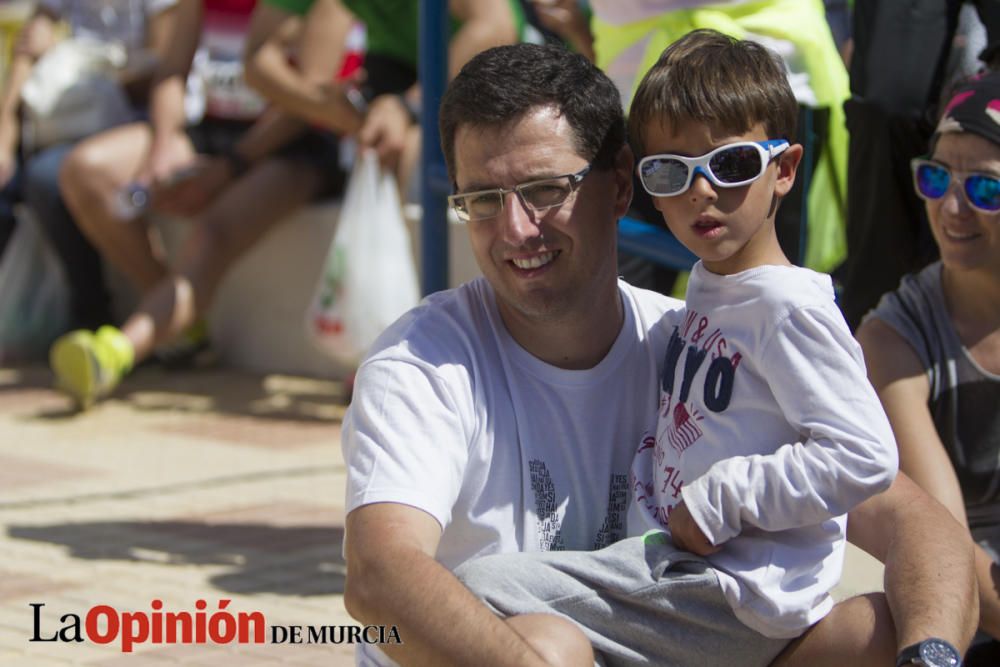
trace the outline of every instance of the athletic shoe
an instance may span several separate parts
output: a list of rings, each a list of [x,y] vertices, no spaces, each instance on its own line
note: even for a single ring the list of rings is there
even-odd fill
[[[56,376],[56,386],[73,398],[81,409],[87,409],[95,402],[109,395],[132,366],[134,354],[131,342],[119,329],[111,326],[102,326],[94,333],[84,330],[73,331],[57,339],[50,350],[50,365]]]

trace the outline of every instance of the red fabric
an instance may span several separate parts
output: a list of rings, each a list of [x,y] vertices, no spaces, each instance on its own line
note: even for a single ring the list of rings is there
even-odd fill
[[[340,70],[337,75],[337,80],[343,81],[351,78],[362,67],[364,60],[364,56],[363,52],[349,51],[344,54],[344,58]]]
[[[204,7],[207,12],[216,12],[226,14],[230,14],[248,16],[252,13],[257,3],[257,0],[204,0]]]

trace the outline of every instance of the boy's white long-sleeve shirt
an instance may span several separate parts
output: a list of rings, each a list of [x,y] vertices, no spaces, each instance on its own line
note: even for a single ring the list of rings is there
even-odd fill
[[[795,636],[824,616],[834,604],[828,592],[840,579],[846,530],[846,511],[890,486],[899,464],[891,427],[867,378],[862,353],[835,304],[830,277],[797,267],[763,266],[729,276],[713,275],[699,262],[692,272],[687,295],[687,314],[668,345],[664,366],[657,433],[640,446],[632,468],[634,497],[629,532],[666,527],[668,514],[682,497],[700,528],[722,550],[709,557],[735,614],[746,624],[768,636]]]

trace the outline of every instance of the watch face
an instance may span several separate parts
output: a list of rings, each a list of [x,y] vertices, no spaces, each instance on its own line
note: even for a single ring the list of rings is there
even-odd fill
[[[921,643],[920,648],[920,658],[923,664],[929,667],[957,667],[960,663],[960,658],[952,647],[945,642],[931,639]]]

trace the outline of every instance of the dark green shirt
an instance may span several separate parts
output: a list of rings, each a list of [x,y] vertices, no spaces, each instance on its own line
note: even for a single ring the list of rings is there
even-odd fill
[[[346,8],[366,25],[368,52],[390,57],[410,65],[416,69],[418,54],[418,0],[340,0]],[[294,14],[303,15],[307,13],[315,0],[264,0],[270,5]],[[509,0],[519,34],[524,22],[519,3],[515,0]],[[452,16],[451,25],[452,35],[457,29],[459,24]]]

